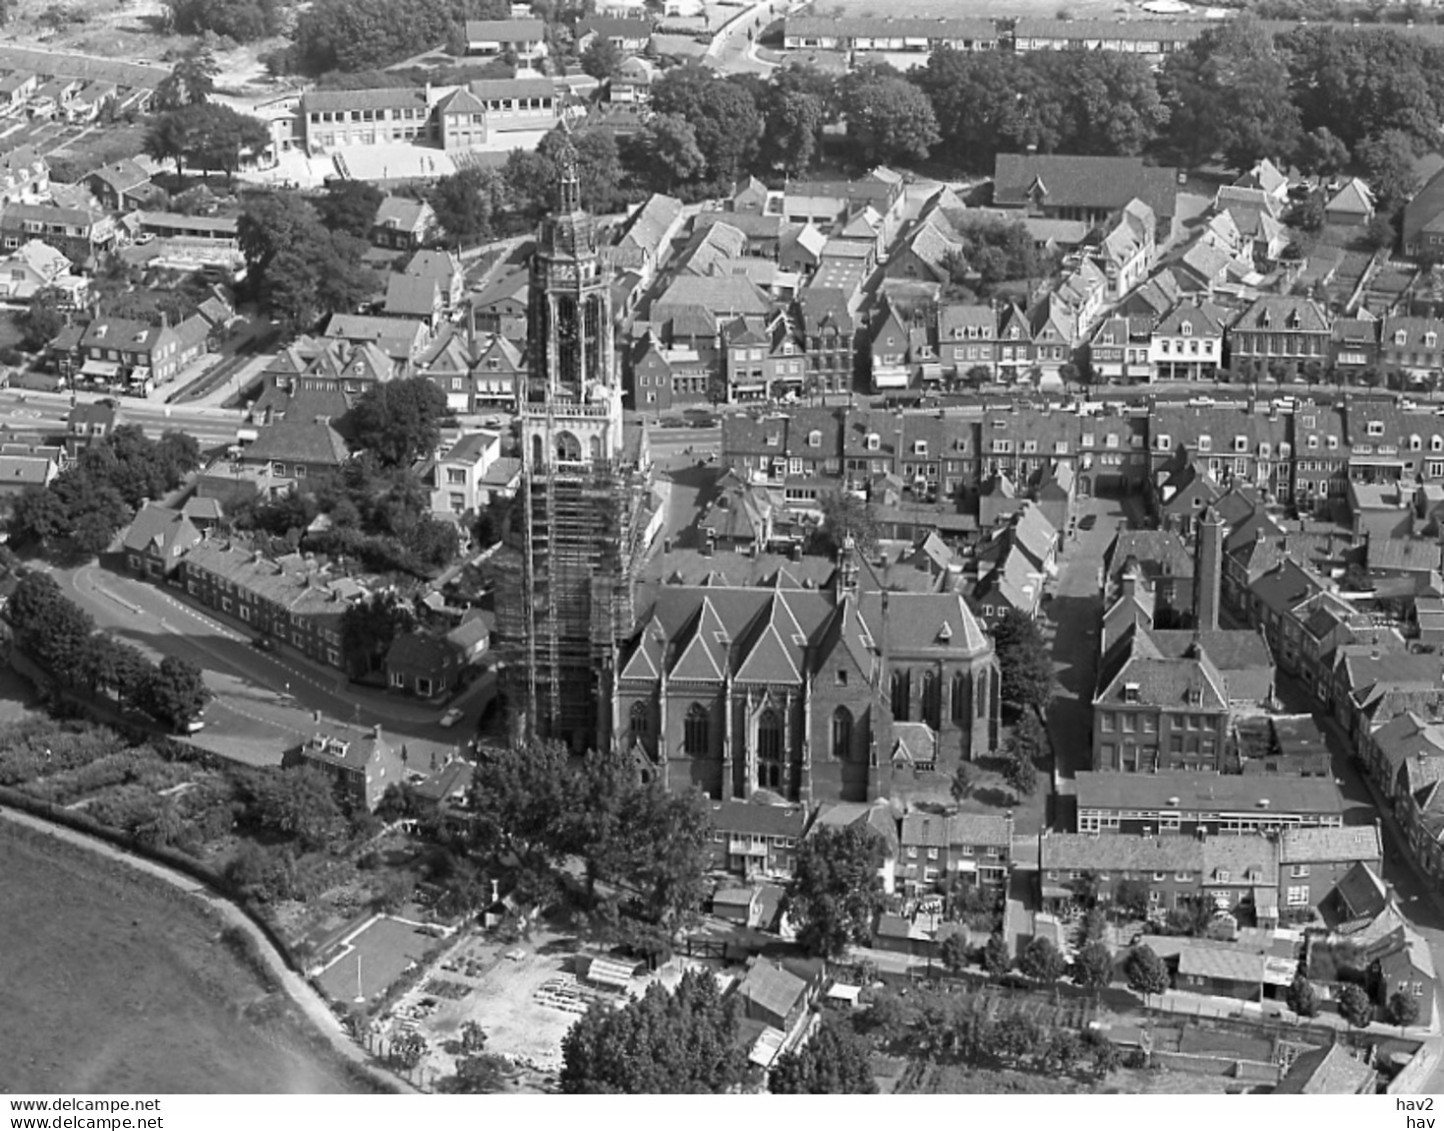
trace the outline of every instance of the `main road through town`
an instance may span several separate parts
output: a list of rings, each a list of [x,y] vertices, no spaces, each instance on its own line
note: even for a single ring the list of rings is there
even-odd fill
[[[280,761],[282,750],[315,731],[314,711],[331,720],[367,727],[381,725],[389,735],[451,744],[474,733],[479,705],[466,694],[455,704],[463,709],[465,718],[450,730],[438,725],[442,708],[397,699],[383,691],[352,685],[341,673],[282,652],[262,651],[254,646],[252,636],[186,602],[177,592],[91,564],[72,568],[45,567],[66,594],[94,617],[98,626],[139,647],[154,659],[175,654],[200,666],[215,697],[204,713],[205,727],[195,741],[224,755],[255,764]]]
[[[243,420],[240,411],[215,407],[171,406],[137,399],[119,398],[120,408],[124,422],[139,424],[150,436],[158,436],[166,430],[177,430],[193,436],[204,450],[234,443]],[[47,437],[63,434],[73,402],[70,393],[47,393],[28,390],[0,389],[0,436],[11,439],[34,436]],[[99,400],[96,395],[81,393],[75,398],[81,402]]]

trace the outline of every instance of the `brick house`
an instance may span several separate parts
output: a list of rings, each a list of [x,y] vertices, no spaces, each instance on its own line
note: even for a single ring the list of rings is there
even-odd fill
[[[285,764],[315,767],[327,775],[350,803],[374,812],[389,787],[404,783],[406,766],[402,756],[386,739],[379,724],[370,733],[338,726],[318,731],[287,753]]]
[[[710,806],[712,830],[709,852],[711,868],[751,879],[787,880],[791,878],[798,847],[804,836],[808,823],[809,811],[800,806],[725,801]]]
[[[1279,904],[1281,908],[1315,908],[1325,901],[1349,872],[1361,862],[1377,874],[1381,874],[1382,848],[1378,825],[1359,826],[1322,828],[1288,828],[1281,831],[1279,845]]]
[[[387,652],[385,660],[388,686],[394,690],[405,691],[424,698],[432,698],[453,690],[464,664],[458,650],[445,638],[419,629],[396,636]]]

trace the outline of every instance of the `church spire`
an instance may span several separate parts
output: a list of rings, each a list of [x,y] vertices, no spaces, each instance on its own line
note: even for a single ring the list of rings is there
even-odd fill
[[[572,140],[572,132],[567,120],[563,118],[560,132],[561,140],[556,152],[556,160],[558,167],[558,213],[568,215],[581,211],[580,189],[578,170],[578,155]]]

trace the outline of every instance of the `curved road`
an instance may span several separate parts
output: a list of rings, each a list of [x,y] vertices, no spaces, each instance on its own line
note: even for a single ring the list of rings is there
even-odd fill
[[[70,598],[93,616],[98,626],[137,646],[153,658],[174,654],[200,666],[215,697],[205,713],[206,726],[197,743],[240,761],[256,764],[279,763],[283,749],[315,731],[315,713],[353,725],[384,727],[388,735],[417,738],[452,745],[472,732],[476,711],[464,693],[459,703],[467,717],[450,730],[439,726],[440,706],[403,702],[382,691],[354,688],[341,673],[292,657],[284,651],[264,652],[252,646],[250,635],[186,603],[165,588],[90,565],[64,569],[42,565]]]
[[[228,924],[244,930],[257,945],[257,952],[291,999],[335,1052],[374,1078],[397,1091],[415,1093],[416,1089],[404,1080],[378,1065],[346,1035],[338,1019],[311,985],[289,968],[264,933],[230,901],[218,896],[194,879],[148,859],[132,855],[107,842],[64,826],[53,825],[35,816],[0,806],[0,817],[105,856],[153,876],[202,900]]]

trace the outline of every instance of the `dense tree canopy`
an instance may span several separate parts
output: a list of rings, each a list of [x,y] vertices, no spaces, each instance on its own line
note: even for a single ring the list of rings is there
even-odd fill
[[[482,18],[457,0],[316,0],[300,14],[294,36],[296,61],[305,73],[318,74],[330,71],[354,71],[383,67],[449,42],[467,18]]]
[[[377,289],[377,278],[361,259],[369,246],[364,240],[343,230],[329,231],[313,206],[295,192],[268,192],[252,196],[237,223],[238,242],[248,264],[248,283],[264,307],[292,331],[306,329],[331,313],[353,311],[359,302]]]
[[[1040,713],[1046,709],[1052,697],[1054,675],[1050,653],[1036,621],[1019,610],[1009,608],[993,628],[993,635],[1000,672],[1000,692],[1003,706],[1013,713],[1028,711]]]
[[[878,69],[864,68],[851,73],[841,82],[841,109],[846,119],[848,138],[864,164],[924,160],[940,138],[936,116],[928,98],[917,86],[897,74]]]
[[[372,384],[367,388],[344,418],[344,431],[355,449],[372,452],[384,467],[408,467],[424,456],[432,454],[440,443],[442,424],[451,416],[445,394],[430,378],[419,376]]]
[[[562,1042],[563,1066],[558,1078],[563,1093],[662,1094],[724,1093],[739,1083],[747,1065],[737,1039],[741,1003],[735,994],[724,1000],[711,973],[687,970],[673,994],[654,982],[643,996],[618,1009],[601,1002],[575,1023]]]
[[[786,1052],[773,1067],[768,1080],[769,1091],[775,1094],[871,1094],[878,1090],[870,1063],[870,1049],[868,1043],[854,1034],[834,1017],[826,1017],[811,1039],[801,1049]]]
[[[796,926],[798,942],[813,954],[831,958],[839,957],[851,943],[866,943],[883,901],[882,882],[878,873],[882,849],[875,837],[863,829],[851,826],[844,829],[821,828],[805,839],[800,846],[784,900],[784,909]]]
[[[167,0],[175,30],[183,34],[197,34],[209,32],[243,43],[251,42],[277,34],[280,30],[278,6],[274,0]]]

